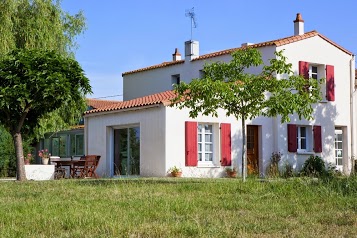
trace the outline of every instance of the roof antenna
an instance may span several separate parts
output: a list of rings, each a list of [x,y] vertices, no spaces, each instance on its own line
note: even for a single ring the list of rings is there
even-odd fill
[[[190,17],[191,19],[191,40],[192,42],[193,34],[193,28],[197,28],[197,24],[195,15],[194,11],[194,7],[191,8],[193,9],[186,9],[185,17],[186,15],[186,17]]]

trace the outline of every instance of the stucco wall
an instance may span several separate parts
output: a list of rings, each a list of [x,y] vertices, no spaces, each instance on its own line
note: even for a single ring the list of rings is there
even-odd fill
[[[130,126],[140,126],[140,175],[145,176],[165,176],[165,149],[164,145],[165,141],[165,112],[163,106],[155,106],[147,109],[133,110],[125,112],[104,114],[98,114],[95,116],[85,117],[87,128],[86,133],[87,145],[86,154],[96,154],[101,155],[101,159],[97,171],[100,176],[105,177],[110,177],[113,175],[114,143],[114,139],[113,130],[119,128],[124,128]]]
[[[172,90],[172,80],[171,76],[179,74],[180,76],[180,80],[184,82],[189,83],[192,79],[200,77],[200,70],[202,70],[205,63],[216,61],[230,61],[232,57],[229,55],[224,55],[217,57],[211,58],[204,60],[199,60],[191,61],[187,60],[183,63],[162,68],[159,68],[141,72],[129,74],[123,76],[123,100],[128,100],[152,94],[169,90]],[[257,48],[261,52],[264,63],[268,63],[268,59],[274,57],[275,47],[271,46],[267,47]],[[261,72],[262,66],[254,68],[247,70],[247,72],[252,73],[257,73]]]
[[[216,161],[217,166],[209,167],[200,166],[194,167],[185,167],[185,121],[196,121],[200,123],[217,123],[218,126],[221,123],[230,123],[231,125],[232,158],[233,166],[238,168],[240,174],[241,171],[242,157],[242,134],[241,120],[237,121],[234,117],[226,117],[223,110],[218,111],[218,117],[212,117],[199,115],[197,118],[193,119],[189,117],[189,109],[184,109],[180,110],[175,108],[167,107],[166,110],[166,154],[167,162],[166,167],[167,171],[171,166],[180,166],[183,170],[183,176],[192,177],[220,177],[225,176],[224,167],[220,166],[219,162],[220,158],[220,151],[217,152],[218,157]],[[263,172],[263,166],[270,157],[274,147],[272,138],[273,134],[272,119],[260,117],[251,121],[247,120],[247,125],[258,125],[260,154],[260,172]],[[214,133],[216,137],[220,135],[219,129]],[[219,145],[216,149],[220,149]]]
[[[335,84],[335,102],[329,102],[324,100],[314,106],[313,121],[301,120],[295,115],[291,115],[291,123],[303,125],[322,125],[322,142],[323,150],[321,154],[316,154],[322,157],[325,161],[335,163],[334,154],[334,132],[335,126],[340,126],[345,129],[344,138],[345,147],[344,154],[344,164],[348,165],[349,159],[351,155],[350,98],[350,61],[352,57],[324,40],[318,36],[316,36],[305,40],[282,46],[277,48],[277,50],[284,50],[284,55],[288,58],[288,62],[292,64],[293,70],[298,75],[298,65],[299,61],[305,61],[311,63],[334,66]],[[277,150],[283,153],[283,159],[288,161],[298,170],[300,170],[304,162],[310,155],[308,154],[289,153],[287,150],[287,128],[286,123],[280,124],[280,117],[276,120],[278,149]],[[346,166],[345,171],[349,170]]]

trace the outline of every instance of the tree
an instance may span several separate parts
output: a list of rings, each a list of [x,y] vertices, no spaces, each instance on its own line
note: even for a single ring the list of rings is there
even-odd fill
[[[59,108],[64,104],[76,105],[76,103],[81,104],[82,99],[86,94],[91,92],[91,87],[88,80],[84,75],[83,71],[78,62],[71,58],[63,56],[53,51],[31,50],[14,50],[0,61],[0,122],[13,137],[17,161],[17,180],[25,180],[23,155],[22,138],[23,133],[28,134],[37,126],[41,117]]]
[[[60,4],[61,0],[2,0],[0,3],[0,36],[0,58],[15,49],[37,49],[54,50],[66,56],[70,55],[73,56],[73,50],[77,46],[74,40],[76,36],[82,33],[85,27],[85,21],[82,11],[72,16],[62,10]]]
[[[62,10],[60,4],[61,0],[1,0],[0,5],[0,60],[8,53],[16,49],[34,49],[53,50],[65,56],[74,56],[74,50],[78,47],[74,39],[85,30],[85,21],[83,13],[81,11],[76,14],[72,15]],[[72,125],[78,122],[80,117],[86,106],[84,99],[81,99],[82,103],[82,107],[73,107],[69,105],[63,104],[62,108],[43,116],[35,130],[31,130],[32,135],[25,134],[26,140],[30,142],[43,137],[46,132],[68,129]],[[4,144],[11,144],[10,136],[5,133],[1,133],[0,136]],[[0,160],[3,160],[7,155],[4,150],[0,150]]]
[[[217,109],[221,108],[225,110],[227,116],[233,115],[237,120],[241,119],[243,144],[242,159],[242,172],[243,180],[245,182],[247,161],[246,154],[246,120],[255,118],[259,116],[274,117],[280,115],[282,123],[289,121],[289,115],[296,113],[301,118],[311,119],[313,110],[312,104],[321,100],[319,80],[312,79],[306,80],[301,76],[292,74],[292,65],[287,63],[282,51],[275,53],[276,57],[270,60],[270,65],[264,65],[259,50],[252,48],[245,48],[232,53],[232,60],[229,62],[216,62],[204,65],[204,70],[205,76],[201,79],[194,79],[188,84],[182,82],[174,87],[178,96],[172,100],[171,106],[176,106],[180,109],[185,107],[190,109],[189,115],[193,118],[197,117],[198,113],[206,115],[218,116]],[[262,66],[262,72],[256,75],[245,72],[248,68]]]

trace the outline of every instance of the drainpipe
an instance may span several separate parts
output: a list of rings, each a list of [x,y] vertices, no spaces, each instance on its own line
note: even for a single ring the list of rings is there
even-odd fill
[[[353,54],[352,57],[350,61],[350,122],[351,130],[350,128],[351,138],[351,173],[353,169],[353,159],[355,155],[355,150],[354,143],[355,145],[354,138],[354,122],[355,124],[354,117],[354,103],[355,83],[355,77],[353,77],[354,75],[355,69],[354,64],[355,60],[355,56]]]

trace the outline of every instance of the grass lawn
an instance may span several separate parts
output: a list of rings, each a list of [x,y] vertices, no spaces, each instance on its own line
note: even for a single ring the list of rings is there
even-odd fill
[[[26,182],[0,181],[0,237],[357,237],[357,178],[342,178],[328,183],[316,182],[309,179],[299,179],[268,182],[260,182],[256,180],[249,180],[244,184],[238,179],[225,179],[143,178],[139,179],[65,180],[38,182],[30,181]]]

